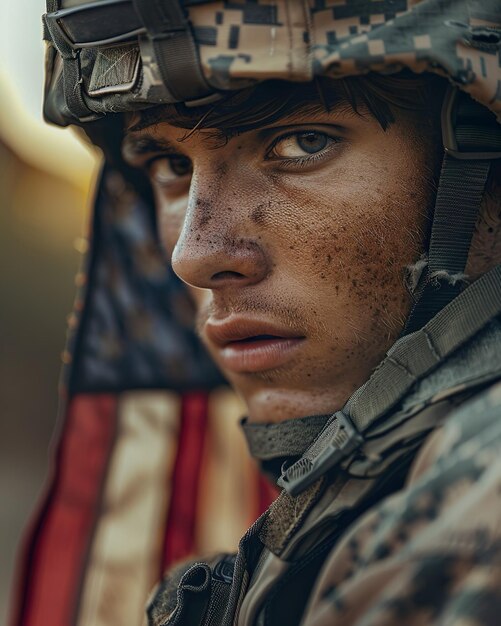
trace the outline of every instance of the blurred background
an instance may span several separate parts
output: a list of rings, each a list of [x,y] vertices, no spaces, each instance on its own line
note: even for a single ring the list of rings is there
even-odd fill
[[[0,556],[0,624],[6,623],[15,557],[22,532],[35,505],[46,474],[48,448],[56,417],[58,401],[57,388],[65,339],[66,318],[71,310],[75,290],[74,277],[86,246],[89,193],[99,164],[98,156],[80,142],[71,131],[48,126],[42,121],[43,51],[40,16],[45,10],[45,0],[0,0]]]

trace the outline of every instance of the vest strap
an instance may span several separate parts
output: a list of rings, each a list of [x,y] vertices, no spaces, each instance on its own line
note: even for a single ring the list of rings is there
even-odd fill
[[[467,288],[443,309],[422,328],[398,340],[388,352],[386,357],[365,384],[353,394],[343,409],[332,416],[324,428],[299,460],[283,472],[278,484],[294,496],[298,495],[329,470],[339,465],[351,456],[364,441],[363,435],[405,396],[412,386],[428,374],[456,350],[474,336],[494,318],[501,313],[501,265],[498,265]]]

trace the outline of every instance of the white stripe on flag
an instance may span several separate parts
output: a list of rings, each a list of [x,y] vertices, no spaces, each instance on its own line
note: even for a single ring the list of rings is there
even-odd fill
[[[123,393],[119,399],[118,433],[104,490],[102,510],[99,517],[86,571],[77,626],[138,626],[142,621],[145,602],[152,587],[158,578],[165,519],[170,499],[169,479],[172,475],[176,452],[181,405],[180,397],[173,393],[153,391]]]
[[[210,394],[208,415],[209,423],[204,454],[204,463],[198,501],[198,510],[196,530],[196,545],[201,554],[220,552],[236,552],[239,540],[252,521],[257,508],[256,479],[255,463],[251,460],[243,434],[238,422],[246,410],[241,400],[229,389],[222,388]]]

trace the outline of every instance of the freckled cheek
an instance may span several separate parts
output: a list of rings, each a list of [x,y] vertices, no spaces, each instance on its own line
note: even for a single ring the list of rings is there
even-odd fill
[[[377,291],[386,292],[389,288],[399,286],[402,281],[402,268],[413,260],[420,251],[420,215],[424,198],[418,193],[411,202],[402,197],[402,187],[395,191],[395,184],[390,181],[376,180],[368,174],[347,173],[339,183],[326,181],[315,189],[296,189],[289,196],[290,213],[287,217],[288,224],[295,224],[283,233],[288,261],[303,278],[308,288],[317,289],[327,284],[334,285],[338,296],[349,291],[350,299],[359,296],[363,300],[367,300],[367,293]]]
[[[158,229],[160,240],[162,245],[169,255],[171,255],[180,236],[183,226],[186,214],[187,198],[183,197],[178,199],[168,200],[164,198],[159,198],[157,194],[155,201]]]

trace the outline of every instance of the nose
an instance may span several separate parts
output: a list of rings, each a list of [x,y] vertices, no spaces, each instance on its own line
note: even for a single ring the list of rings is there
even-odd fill
[[[171,259],[173,270],[185,282],[194,287],[214,290],[235,287],[243,287],[256,284],[263,280],[269,273],[271,265],[257,236],[249,232],[249,224],[243,210],[218,211],[217,207],[207,201],[199,199],[194,200],[190,198],[182,230],[173,252]],[[218,201],[218,206],[225,206]]]

